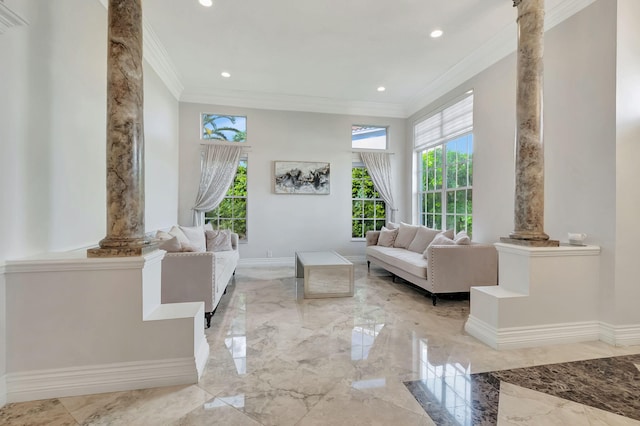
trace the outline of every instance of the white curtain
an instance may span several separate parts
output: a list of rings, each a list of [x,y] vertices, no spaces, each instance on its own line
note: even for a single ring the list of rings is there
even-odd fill
[[[378,152],[361,152],[361,157],[377,191],[386,203],[387,207],[391,212],[388,219],[392,222],[395,222],[395,215],[398,209],[396,208],[392,191],[392,177],[390,161],[390,154]]]
[[[193,221],[194,225],[199,226],[204,224],[204,216],[205,212],[213,210],[221,203],[234,179],[243,147],[232,145],[204,145],[201,160],[201,177],[195,204],[192,209],[193,211]]]

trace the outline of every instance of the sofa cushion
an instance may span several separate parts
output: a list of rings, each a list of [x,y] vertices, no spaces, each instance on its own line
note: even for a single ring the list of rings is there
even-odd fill
[[[470,238],[466,232],[465,231],[461,231],[454,237],[455,244],[460,245],[469,245],[471,242]]]
[[[415,236],[413,240],[407,249],[414,252],[419,253],[423,253],[436,235],[438,235],[442,231],[429,228],[422,226],[420,226],[417,231]]]
[[[383,226],[380,233],[377,244],[381,246],[388,247],[392,247],[394,243],[398,233],[398,229],[388,229]]]
[[[184,244],[190,244],[189,240],[181,229],[177,226],[173,226],[169,231],[170,236],[176,236],[181,245]]]
[[[375,246],[370,246],[366,248],[366,254],[374,258],[403,270],[411,274],[421,278],[426,279],[427,273],[427,262],[423,257],[421,253],[416,253],[402,248]]]
[[[406,224],[401,222],[398,230],[398,234],[396,238],[393,246],[397,248],[406,248],[410,245],[414,238],[418,230],[419,226]]]
[[[206,245],[207,251],[220,252],[233,250],[231,240],[231,234],[229,230],[224,229],[222,230],[215,230],[211,231],[209,230],[205,231],[206,241]]]
[[[188,240],[189,244],[190,244],[194,247],[194,251],[199,252],[206,252],[206,242],[204,230],[203,226],[193,226],[195,227],[180,226],[179,228],[184,234]]]

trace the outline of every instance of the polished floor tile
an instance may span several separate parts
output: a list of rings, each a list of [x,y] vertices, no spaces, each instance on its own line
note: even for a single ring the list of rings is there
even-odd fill
[[[0,410],[0,424],[167,425],[386,425],[560,424],[625,425],[636,423],[634,415],[616,408],[609,409],[583,404],[583,396],[569,400],[566,394],[549,394],[550,390],[525,383],[527,378],[535,382],[535,374],[527,375],[526,369],[572,362],[640,354],[640,347],[618,348],[599,342],[559,345],[530,349],[495,351],[464,332],[464,324],[469,313],[469,300],[442,297],[435,308],[423,292],[401,282],[393,283],[388,273],[379,268],[357,264],[354,271],[355,291],[354,297],[297,300],[293,267],[239,267],[206,333],[210,348],[210,358],[198,385],[181,386],[75,397],[8,405]],[[480,417],[470,408],[483,379],[492,381],[493,393],[483,388],[486,412]],[[586,395],[595,384],[570,382],[572,388],[584,390]],[[639,358],[629,358],[630,364],[638,375]],[[521,381],[507,375],[522,368]],[[636,395],[636,382],[629,387],[632,396]],[[620,381],[611,385],[624,388],[628,385]]]

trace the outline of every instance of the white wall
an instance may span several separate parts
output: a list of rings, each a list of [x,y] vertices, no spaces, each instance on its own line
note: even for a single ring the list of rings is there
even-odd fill
[[[617,55],[617,83],[616,160],[617,164],[616,171],[617,188],[616,195],[616,232],[615,304],[607,307],[609,314],[615,317],[615,324],[640,324],[640,288],[638,277],[638,241],[640,241],[640,229],[638,225],[638,212],[640,208],[638,193],[639,170],[638,161],[640,154],[640,57],[639,53],[640,29],[640,3],[636,0],[618,0]]]
[[[27,20],[30,25],[11,28],[0,37],[0,170],[0,263],[40,252],[66,250],[95,244],[106,235],[105,160],[107,14],[100,1],[62,0],[47,2],[32,0],[6,0],[4,4]],[[147,230],[167,226],[177,221],[178,148],[177,144],[178,104],[151,68],[145,66],[146,175]],[[5,374],[5,286],[0,287],[0,378]]]
[[[248,162],[248,243],[240,246],[241,258],[267,258],[267,250],[271,250],[274,258],[292,257],[296,250],[333,249],[344,255],[364,255],[364,242],[351,242],[351,124],[370,124],[389,126],[389,148],[393,153],[392,166],[399,174],[404,166],[402,154],[405,149],[404,120],[400,119],[252,109],[185,103],[180,103],[180,201],[179,220],[181,224],[192,224],[191,210],[196,196],[200,173],[199,153],[200,147],[199,131],[200,113],[205,112],[247,116],[247,143],[250,147]],[[310,195],[285,195],[273,193],[273,163],[278,160],[331,162],[331,194],[326,196]],[[401,188],[405,187],[402,178],[394,182],[399,204],[402,208],[404,201]],[[405,212],[398,216],[402,220]]]

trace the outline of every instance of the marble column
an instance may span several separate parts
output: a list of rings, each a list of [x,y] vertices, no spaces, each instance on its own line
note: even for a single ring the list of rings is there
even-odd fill
[[[144,159],[143,104],[142,14],[141,0],[109,0],[108,11],[107,101],[107,235],[99,244],[99,248],[88,250],[88,257],[140,256],[154,248],[145,240],[144,209]]]
[[[558,241],[550,240],[548,235],[544,232],[544,164],[543,141],[543,51],[544,29],[544,0],[513,0],[518,12],[517,86],[516,113],[516,143],[514,231],[506,238],[501,238],[502,242],[531,246],[559,246]]]

